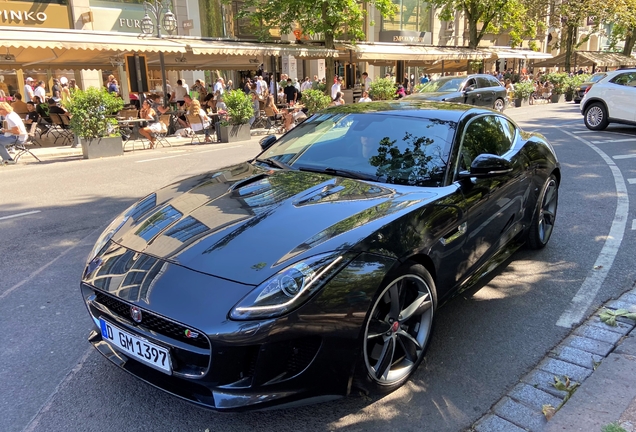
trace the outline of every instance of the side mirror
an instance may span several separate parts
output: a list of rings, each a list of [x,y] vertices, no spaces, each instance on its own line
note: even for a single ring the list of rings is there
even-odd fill
[[[491,154],[480,154],[471,162],[470,172],[463,171],[459,173],[459,178],[468,178],[472,177],[481,178],[489,178],[507,174],[513,171],[512,164],[506,159],[500,156]]]
[[[262,150],[265,150],[272,146],[277,139],[275,135],[268,135],[260,140],[259,142]]]

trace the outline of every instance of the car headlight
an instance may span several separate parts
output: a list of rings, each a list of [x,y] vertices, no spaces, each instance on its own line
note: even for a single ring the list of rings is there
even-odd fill
[[[352,258],[334,252],[315,256],[289,266],[260,284],[237,304],[230,313],[231,318],[237,320],[245,320],[276,317],[284,314],[298,307],[308,300],[317,291],[334,275],[344,267]]]

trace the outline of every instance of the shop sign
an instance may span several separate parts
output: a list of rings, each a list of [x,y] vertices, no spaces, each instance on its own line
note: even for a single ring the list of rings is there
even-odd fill
[[[90,4],[93,15],[101,18],[93,22],[94,30],[111,31],[131,33],[141,33],[141,23],[145,13],[142,5],[135,4],[107,2],[95,0],[91,0]]]
[[[66,29],[70,28],[70,22],[68,8],[65,6],[41,3],[23,2],[15,2],[0,2],[0,25],[5,26],[61,28]]]
[[[426,44],[430,45],[432,43],[431,32],[421,32],[413,31],[399,30],[397,31],[380,31],[379,36],[379,42],[385,42],[407,44]]]

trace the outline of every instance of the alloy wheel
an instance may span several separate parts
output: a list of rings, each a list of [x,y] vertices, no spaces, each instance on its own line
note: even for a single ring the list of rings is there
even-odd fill
[[[602,108],[598,105],[594,105],[588,109],[586,115],[586,119],[588,124],[593,127],[598,127],[603,122],[604,118],[604,113]]]
[[[503,100],[501,99],[497,99],[494,104],[494,110],[501,112],[503,112],[505,107],[505,104]]]
[[[391,385],[399,382],[409,376],[422,358],[426,344],[431,332],[433,320],[433,299],[430,287],[421,277],[415,274],[407,274],[399,277],[389,284],[376,300],[365,330],[364,359],[369,376],[380,385]]]
[[[543,198],[539,212],[538,223],[538,232],[539,240],[544,244],[548,242],[552,233],[555,223],[558,200],[558,187],[555,179],[551,178],[546,185],[544,191]]]

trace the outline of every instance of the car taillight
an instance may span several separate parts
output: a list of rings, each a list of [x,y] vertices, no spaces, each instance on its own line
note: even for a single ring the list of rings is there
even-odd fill
[[[584,93],[585,94],[591,89],[592,85],[588,86]]]

